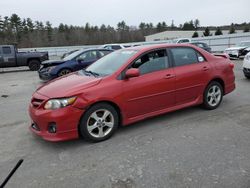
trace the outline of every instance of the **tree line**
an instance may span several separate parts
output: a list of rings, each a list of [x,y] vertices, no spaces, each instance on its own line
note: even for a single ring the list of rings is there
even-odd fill
[[[160,22],[155,25],[152,23],[141,23],[137,26],[129,26],[123,21],[119,22],[116,27],[103,24],[100,26],[94,26],[87,23],[83,26],[74,26],[61,23],[58,27],[53,27],[51,22],[47,21],[45,23],[40,21],[34,21],[30,18],[20,18],[17,14],[13,14],[10,16],[0,16],[0,44],[15,44],[19,47],[40,47],[59,46],[82,45],[96,45],[110,43],[124,43],[144,41],[144,36],[168,30],[196,30],[205,29],[200,26],[200,21],[197,19],[175,26],[174,21],[168,26],[165,21]],[[245,26],[245,31],[249,31],[249,27],[250,23],[242,23],[244,24],[233,25],[233,29]],[[206,28],[203,36],[208,36],[211,34],[207,31],[210,28]],[[223,27],[229,27],[228,25]]]

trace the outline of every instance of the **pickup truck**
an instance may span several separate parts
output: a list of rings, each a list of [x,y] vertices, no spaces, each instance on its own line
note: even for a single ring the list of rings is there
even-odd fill
[[[0,68],[10,67],[27,66],[28,66],[30,70],[35,71],[39,70],[41,62],[47,60],[48,60],[48,52],[18,52],[15,46],[13,45],[0,45]]]

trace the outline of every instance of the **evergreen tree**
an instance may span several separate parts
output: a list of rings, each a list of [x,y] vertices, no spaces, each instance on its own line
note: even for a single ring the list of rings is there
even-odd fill
[[[230,27],[229,34],[231,34],[236,33],[234,24],[232,23]]]
[[[21,36],[21,29],[22,31],[21,25],[22,21],[21,23],[21,18],[16,14],[12,14],[10,18],[10,23],[12,28],[14,32],[15,38],[16,39],[15,42],[20,42]]]
[[[26,19],[28,29],[31,33],[32,31],[33,33],[34,27],[33,21],[29,18]]]
[[[243,32],[249,32],[249,27],[245,26]]]
[[[210,31],[208,27],[206,27],[204,32],[203,33],[204,36],[210,36],[210,34],[211,36]]]
[[[52,40],[52,31],[53,33],[52,24],[48,21],[47,20],[45,28],[47,32],[47,38],[50,43]]]
[[[199,32],[195,31],[192,36],[192,38],[196,38],[199,37],[198,33]]]
[[[221,31],[220,27],[217,27],[215,33],[215,35],[223,35],[222,31]]]

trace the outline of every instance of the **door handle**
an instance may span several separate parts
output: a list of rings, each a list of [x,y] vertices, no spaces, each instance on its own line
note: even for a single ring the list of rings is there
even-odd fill
[[[175,77],[175,75],[171,74],[167,74],[167,76],[166,74],[164,78],[166,79],[170,79]]]
[[[206,71],[210,69],[206,66],[205,66],[201,69],[204,71]]]

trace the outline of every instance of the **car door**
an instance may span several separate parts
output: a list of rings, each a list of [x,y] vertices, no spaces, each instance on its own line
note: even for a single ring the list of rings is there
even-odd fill
[[[97,50],[90,50],[92,51],[88,51],[83,53],[79,56],[76,59],[78,64],[78,68],[81,69],[85,68],[94,62],[98,59],[98,54]]]
[[[2,47],[0,47],[0,67],[3,67],[3,60]]]
[[[2,52],[0,60],[1,58],[2,60],[1,59],[2,63],[1,63],[3,67],[11,67],[16,65],[15,53],[16,53],[13,48],[12,48],[9,46],[2,46]]]
[[[140,76],[128,79],[124,79],[123,82],[124,103],[126,115],[129,118],[134,118],[134,117],[154,112],[174,106],[175,102],[174,90],[175,86],[175,77],[173,69],[169,64],[169,59],[165,48],[151,52],[147,53],[143,55],[132,63],[128,68],[138,68],[140,72]]]
[[[192,102],[196,100],[203,94],[203,90],[209,79],[211,71],[211,69],[209,64],[201,54],[194,49],[190,47],[175,47],[177,48],[172,48],[170,49],[172,58],[174,65],[174,70],[176,78],[176,105],[184,104],[190,102]]]

